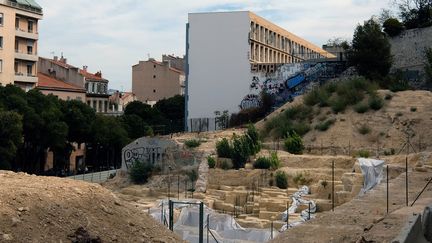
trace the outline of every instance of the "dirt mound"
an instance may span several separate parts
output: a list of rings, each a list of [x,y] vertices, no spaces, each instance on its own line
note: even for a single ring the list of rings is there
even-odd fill
[[[381,155],[396,153],[401,149],[407,138],[407,133],[410,137],[410,141],[413,146],[410,146],[410,151],[414,146],[416,152],[423,151],[430,151],[432,147],[432,129],[426,129],[432,126],[432,109],[429,105],[432,101],[432,93],[428,91],[406,91],[394,93],[387,90],[380,90],[379,92],[382,97],[386,97],[384,107],[377,111],[370,110],[362,114],[355,112],[352,107],[348,107],[344,113],[334,114],[329,107],[321,108],[311,124],[311,131],[306,134],[303,138],[306,149],[305,153],[320,154],[335,154],[352,155],[361,150],[369,151],[371,156],[375,156],[378,150]],[[302,97],[298,97],[293,103],[288,103],[270,115],[265,119],[257,123],[257,128],[262,128],[266,121],[278,114],[291,107],[302,102]],[[314,126],[327,119],[332,119],[336,122],[326,131],[314,130]]]
[[[0,242],[109,242],[182,242],[178,237],[152,219],[145,213],[118,198],[108,190],[99,185],[72,180],[48,177],[41,177],[25,174],[0,171]]]

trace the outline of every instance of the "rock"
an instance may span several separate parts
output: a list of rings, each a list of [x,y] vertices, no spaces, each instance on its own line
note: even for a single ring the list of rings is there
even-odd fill
[[[17,209],[19,212],[23,212],[30,211],[29,207],[20,207]]]
[[[3,240],[6,241],[13,241],[13,236],[10,234],[3,234],[2,237]]]
[[[15,217],[13,217],[12,220],[12,226],[14,227],[18,225],[18,223],[22,222],[21,221],[21,220]]]
[[[106,213],[111,215],[114,213],[106,207],[107,206],[101,205],[101,209]]]

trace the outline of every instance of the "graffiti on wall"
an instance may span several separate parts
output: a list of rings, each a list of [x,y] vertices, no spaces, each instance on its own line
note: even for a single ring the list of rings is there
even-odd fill
[[[305,62],[301,63],[281,64],[251,64],[251,76],[250,91],[241,102],[240,107],[242,109],[246,109],[259,106],[261,103],[259,95],[262,92],[271,95],[275,102],[275,106],[278,107],[291,100],[295,97],[301,95],[312,87],[328,79],[333,78],[345,70],[345,65],[340,62],[326,62],[312,63]]]

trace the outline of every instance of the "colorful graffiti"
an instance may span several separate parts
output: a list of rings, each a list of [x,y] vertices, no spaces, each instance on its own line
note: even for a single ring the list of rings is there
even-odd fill
[[[325,62],[311,63],[306,62],[302,63],[282,64],[251,64],[251,71],[252,79],[251,81],[249,94],[241,101],[240,108],[243,109],[260,106],[261,102],[259,97],[259,93],[264,92],[271,95],[275,102],[275,106],[278,107],[291,100],[295,97],[301,95],[316,85],[318,85],[332,78],[336,77],[346,69],[344,63],[340,62]]]

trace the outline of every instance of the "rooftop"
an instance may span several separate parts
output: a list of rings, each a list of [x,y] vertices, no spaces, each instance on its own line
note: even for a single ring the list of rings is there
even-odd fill
[[[91,73],[86,70],[82,69],[80,69],[80,74],[84,76],[85,78],[86,79],[96,81],[102,81],[107,82],[109,81],[103,78],[102,77],[102,73],[100,71],[95,74]]]
[[[34,0],[0,0],[0,4],[6,5],[12,7],[26,11],[33,12],[33,13],[42,14],[42,7]]]
[[[37,87],[43,89],[55,90],[64,91],[81,92],[85,93],[86,91],[85,89],[63,81],[57,79],[53,77],[51,77],[42,73],[38,73],[38,82]]]

